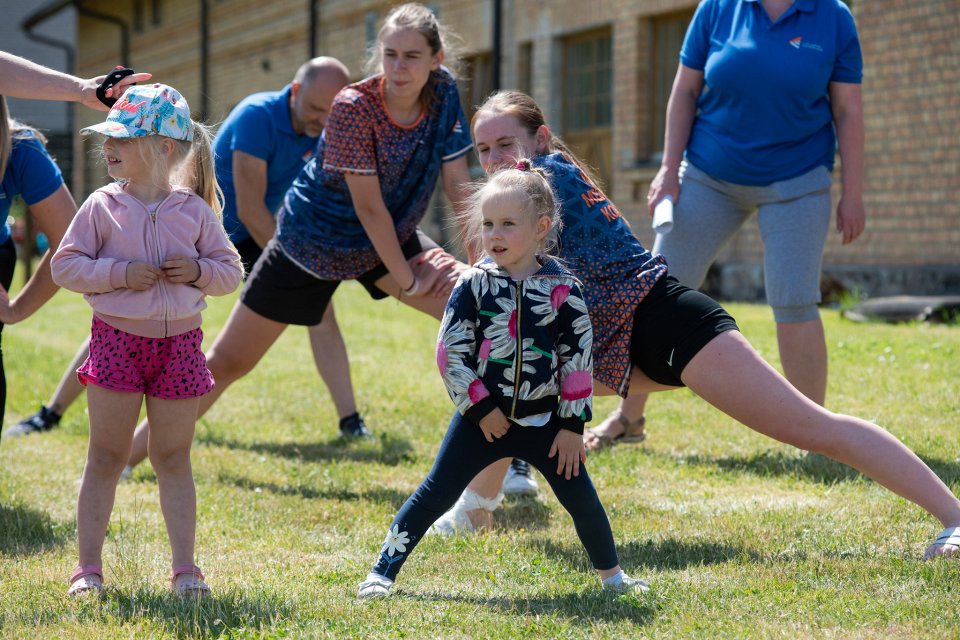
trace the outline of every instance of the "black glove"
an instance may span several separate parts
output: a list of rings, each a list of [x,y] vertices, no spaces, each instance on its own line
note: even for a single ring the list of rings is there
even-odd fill
[[[107,89],[114,87],[119,81],[126,77],[135,73],[133,69],[117,66],[107,74],[105,80],[97,87],[96,95],[99,100],[108,107],[112,107],[117,101],[117,97],[107,97],[105,93]]]

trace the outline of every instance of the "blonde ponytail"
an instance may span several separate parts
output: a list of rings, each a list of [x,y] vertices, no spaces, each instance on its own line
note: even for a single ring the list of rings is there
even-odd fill
[[[186,185],[207,202],[219,217],[224,207],[224,195],[216,178],[214,161],[212,128],[200,122],[193,122],[193,139],[191,152],[187,159],[185,170]]]

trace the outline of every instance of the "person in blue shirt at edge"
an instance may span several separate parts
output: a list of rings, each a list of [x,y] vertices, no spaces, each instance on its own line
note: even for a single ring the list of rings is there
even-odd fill
[[[29,280],[12,300],[8,295],[17,259],[15,247],[7,221],[11,204],[15,198],[21,197],[27,206],[28,214],[33,216],[53,247],[58,245],[77,209],[75,202],[65,184],[58,166],[47,152],[43,135],[35,129],[10,117],[5,98],[0,94],[0,203],[0,324],[0,333],[6,324],[13,324],[27,319],[52,297],[58,289],[52,278],[50,268],[51,250],[46,252]],[[6,380],[3,367],[2,351],[0,351],[0,425],[4,416],[6,396]]]
[[[299,68],[291,84],[279,91],[253,94],[239,103],[219,128],[215,143],[217,179],[224,192],[224,224],[243,261],[245,272],[249,272],[275,228],[274,214],[286,190],[314,152],[334,96],[349,80],[349,71],[339,60],[319,56]],[[340,431],[345,436],[363,436],[369,433],[357,410],[351,383],[346,348],[331,306],[321,323],[308,328],[317,368],[328,387],[340,418]],[[47,431],[58,423],[64,411],[82,390],[73,372],[88,356],[85,342],[65,373],[52,399],[35,414],[10,429],[8,436]],[[146,430],[137,431],[131,455],[130,468],[146,458]]]
[[[818,310],[821,263],[831,215],[831,175],[837,146],[842,160],[842,194],[837,207],[836,227],[845,245],[857,239],[864,230],[863,180],[864,130],[861,102],[862,57],[853,16],[842,0],[706,0],[699,5],[687,32],[668,105],[662,164],[647,194],[650,211],[666,196],[675,202],[673,231],[657,236],[652,252],[666,257],[672,275],[685,285],[698,289],[716,256],[750,216],[756,212],[764,248],[765,292],[776,322],[780,358],[786,378],[807,397],[823,406],[827,387],[827,346]],[[645,394],[629,397],[614,414],[585,434],[587,449],[643,439]]]
[[[63,180],[59,169],[43,147],[44,137],[35,130],[10,118],[3,95],[16,98],[78,102],[92,109],[105,111],[109,108],[97,98],[96,91],[104,76],[86,79],[59,72],[6,52],[0,51],[0,99],[3,103],[0,122],[0,174],[4,182],[0,197],[0,213],[4,226],[11,202],[18,193],[26,201],[29,214],[35,217],[48,241],[55,249],[76,211],[76,205]],[[49,270],[49,255],[45,255],[33,276],[15,299],[10,300],[5,291],[12,278],[15,256],[12,245],[7,246],[8,232],[4,227],[0,232],[0,251],[4,252],[0,281],[4,286],[0,308],[0,323],[11,324],[25,320],[53,296],[58,288],[52,281]],[[130,85],[150,79],[150,73],[137,73],[123,79],[106,92],[107,97],[118,97]],[[1,379],[0,386],[5,401],[5,379]],[[4,411],[0,408],[0,428]],[[14,261],[6,265],[7,258]]]

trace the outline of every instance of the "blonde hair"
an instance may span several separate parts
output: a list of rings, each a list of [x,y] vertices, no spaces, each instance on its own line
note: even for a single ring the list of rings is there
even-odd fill
[[[367,75],[374,75],[382,71],[383,41],[388,33],[406,29],[414,30],[425,38],[433,57],[444,50],[445,56],[444,65],[455,77],[457,72],[458,58],[453,41],[460,39],[449,30],[441,25],[432,11],[421,3],[407,3],[395,7],[388,13],[375,41],[370,47],[364,69]],[[431,113],[435,100],[436,86],[440,81],[439,73],[431,72],[426,85],[421,89],[420,102],[425,112]]]
[[[9,110],[4,96],[0,94],[0,182],[3,178],[12,153],[13,140],[33,137],[46,147],[47,139],[40,131],[28,125],[18,121],[10,117]]]
[[[519,123],[530,135],[534,135],[540,127],[546,124],[544,116],[542,111],[533,98],[522,92],[513,90],[496,91],[490,95],[476,111],[471,121],[471,134],[475,129],[476,124],[482,114],[507,115],[514,117]],[[565,158],[579,168],[590,183],[602,192],[602,184],[592,168],[576,156],[562,139],[551,132],[547,147],[547,153],[553,153],[558,152]]]
[[[460,215],[460,220],[465,246],[481,247],[481,239],[483,219],[483,206],[489,202],[503,198],[513,198],[524,204],[522,212],[534,222],[545,216],[551,221],[551,228],[541,244],[540,253],[548,255],[557,247],[559,235],[562,225],[556,198],[550,183],[549,174],[541,168],[533,167],[529,159],[522,159],[517,162],[516,166],[499,170],[485,181],[473,183],[468,205]]]
[[[212,128],[200,122],[192,121],[193,133],[193,141],[179,140],[158,135],[151,135],[135,138],[141,158],[152,168],[153,183],[158,186],[169,184],[189,188],[198,195],[220,216],[224,205],[224,196],[215,175]],[[174,143],[174,152],[168,156],[163,153],[160,146],[166,138]]]

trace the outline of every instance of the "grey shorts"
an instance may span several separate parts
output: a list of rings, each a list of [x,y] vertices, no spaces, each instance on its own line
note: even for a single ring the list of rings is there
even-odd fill
[[[657,236],[653,249],[653,254],[661,254],[667,259],[670,274],[689,287],[700,288],[709,267],[723,248],[753,213],[758,211],[758,222],[764,249],[764,276],[766,296],[777,322],[803,322],[819,318],[817,304],[821,301],[819,284],[823,252],[831,218],[830,173],[824,166],[818,167],[798,177],[764,186],[745,186],[714,179],[686,161],[681,169],[681,191],[674,212],[674,225],[671,233]]]

